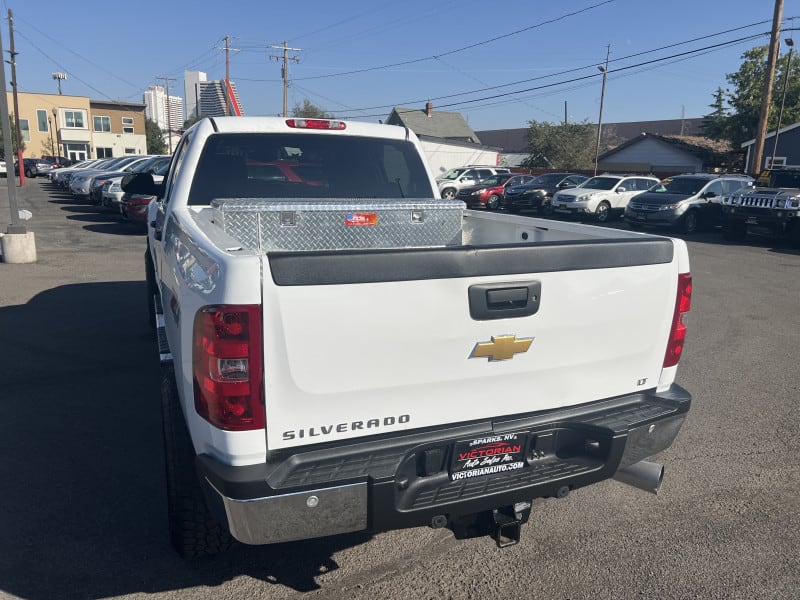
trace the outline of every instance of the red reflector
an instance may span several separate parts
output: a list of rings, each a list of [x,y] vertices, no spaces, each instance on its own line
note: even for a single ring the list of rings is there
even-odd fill
[[[293,128],[312,129],[339,130],[344,130],[346,127],[346,123],[339,120],[315,119],[286,119],[286,125]]]
[[[226,305],[202,308],[195,316],[194,329],[193,375],[195,408],[200,416],[220,429],[232,431],[240,431],[262,429],[266,425],[262,397],[262,377],[261,314],[259,305]]]
[[[692,283],[692,278],[690,273],[681,273],[678,277],[677,293],[675,307],[671,329],[664,360],[663,367],[671,367],[677,365],[680,360],[682,353],[687,330],[685,323],[685,315],[689,312],[691,305]]]

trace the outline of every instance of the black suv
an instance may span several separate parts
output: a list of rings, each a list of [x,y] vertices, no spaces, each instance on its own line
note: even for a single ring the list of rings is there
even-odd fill
[[[522,185],[517,185],[506,188],[504,196],[500,200],[500,207],[515,212],[525,208],[536,209],[540,212],[548,214],[550,210],[550,201],[554,193],[563,189],[575,188],[590,178],[574,173],[549,173],[539,175],[532,180]]]
[[[785,168],[763,171],[757,180],[754,188],[741,191],[732,195],[723,202],[724,219],[722,231],[724,238],[731,241],[742,241],[748,232],[761,233],[777,237],[784,237],[789,239],[793,245],[800,247],[800,170]]]
[[[668,178],[646,191],[631,198],[625,210],[625,219],[632,228],[643,226],[658,226],[678,228],[685,233],[692,233],[701,227],[713,227],[721,224],[723,215],[722,204],[725,198],[742,189],[753,186],[753,179],[749,176],[733,174],[688,173]]]

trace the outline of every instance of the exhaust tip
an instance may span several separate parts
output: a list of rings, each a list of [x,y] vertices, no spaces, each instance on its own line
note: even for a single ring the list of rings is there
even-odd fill
[[[641,461],[619,469],[612,478],[633,487],[658,495],[664,476],[664,464],[645,461]]]

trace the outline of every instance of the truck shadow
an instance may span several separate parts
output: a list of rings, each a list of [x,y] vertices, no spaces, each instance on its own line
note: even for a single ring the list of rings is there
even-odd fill
[[[315,577],[338,568],[332,557],[336,551],[365,542],[370,536],[356,535],[269,547],[237,546],[224,555],[192,562],[181,561],[169,546],[167,535],[159,397],[159,367],[154,343],[147,322],[143,281],[65,285],[41,293],[23,305],[0,307],[0,345],[3,349],[0,454],[0,480],[4,481],[0,545],[0,591],[28,599],[119,597],[128,594],[161,592],[200,586],[218,586],[242,575],[305,592],[319,587]]]

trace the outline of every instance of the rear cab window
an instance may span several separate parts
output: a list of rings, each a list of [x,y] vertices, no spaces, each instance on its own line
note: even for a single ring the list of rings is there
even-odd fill
[[[221,133],[210,136],[200,157],[189,196],[189,205],[207,205],[216,198],[268,198],[282,199],[305,198],[353,199],[433,198],[434,194],[426,170],[416,149],[411,142],[355,136],[338,136],[319,134],[258,133]]]

